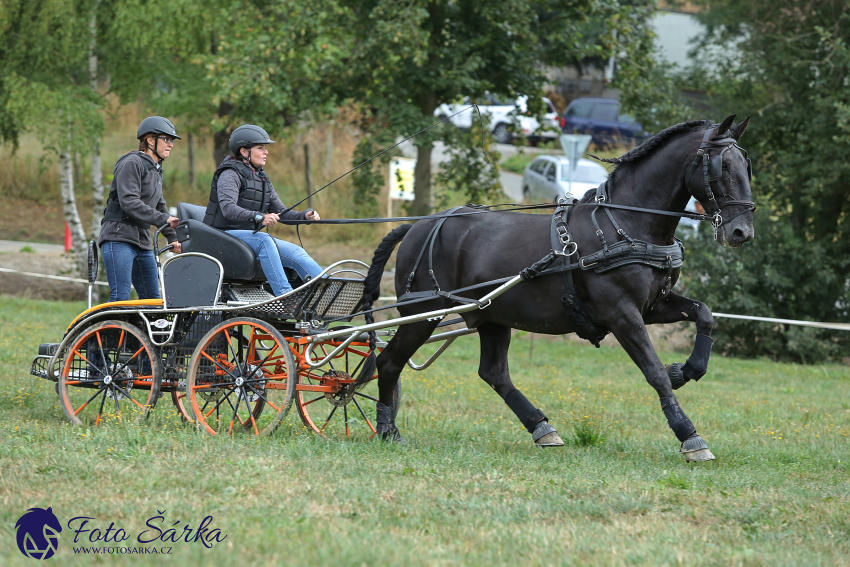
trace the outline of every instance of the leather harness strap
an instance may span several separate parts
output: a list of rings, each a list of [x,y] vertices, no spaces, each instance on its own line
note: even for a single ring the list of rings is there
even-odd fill
[[[451,209],[438,219],[432,228],[421,249],[414,265],[408,277],[407,283],[404,296],[410,293],[415,274],[427,248],[429,251],[429,268],[428,272],[431,280],[435,287],[438,293],[440,290],[439,285],[436,279],[433,269],[433,249],[436,238],[438,232],[448,218],[463,206],[458,206]]]

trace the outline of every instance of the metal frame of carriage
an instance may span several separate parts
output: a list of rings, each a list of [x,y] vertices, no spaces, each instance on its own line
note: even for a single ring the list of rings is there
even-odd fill
[[[375,426],[360,402],[377,401],[377,376],[368,361],[373,347],[381,350],[399,325],[426,320],[443,320],[446,316],[488,307],[492,300],[523,280],[517,275],[473,303],[359,326],[341,325],[357,315],[362,302],[366,263],[348,259],[334,263],[315,278],[276,298],[259,285],[225,279],[223,263],[212,255],[189,251],[160,262],[159,256],[170,247],[156,249],[161,226],[153,240],[160,280],[162,300],[137,300],[107,303],[92,307],[92,288],[97,276],[97,249],[93,242],[89,246],[89,308],[71,322],[61,343],[41,344],[30,374],[55,382],[61,405],[68,419],[75,425],[94,425],[129,416],[138,421],[146,419],[164,393],[169,393],[180,417],[212,435],[242,430],[259,435],[272,433],[295,403],[306,428],[320,434],[375,436]],[[457,337],[477,331],[467,328],[434,334],[427,343],[444,343],[420,366],[408,360],[411,369],[422,370],[430,366]],[[180,226],[197,227],[198,220],[186,220]],[[397,412],[401,388],[397,388],[393,412]],[[462,322],[458,319],[443,321],[441,327]],[[370,332],[379,339],[370,346]]]

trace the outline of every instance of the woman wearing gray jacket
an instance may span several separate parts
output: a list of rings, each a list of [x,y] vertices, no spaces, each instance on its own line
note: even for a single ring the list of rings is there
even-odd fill
[[[131,282],[140,299],[160,299],[158,277],[149,228],[153,226],[171,225],[162,232],[172,245],[175,253],[181,253],[174,229],[180,220],[169,215],[162,192],[163,174],[161,164],[169,155],[175,140],[180,139],[172,123],[163,117],[147,117],[138,128],[139,149],[120,157],[114,168],[114,175],[101,227],[99,243],[110,288],[109,302],[130,300]]]

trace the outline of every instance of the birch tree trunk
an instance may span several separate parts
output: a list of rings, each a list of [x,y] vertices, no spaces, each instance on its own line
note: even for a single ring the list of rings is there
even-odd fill
[[[91,232],[92,240],[98,240],[104,206],[104,195],[100,149],[100,140],[96,139],[92,148],[91,163],[93,202]],[[101,0],[97,0],[89,24],[90,37],[89,52],[89,76],[91,89],[96,93],[98,88],[98,58],[96,49],[97,45],[97,10]]]
[[[64,217],[70,228],[74,250],[81,276],[87,278],[87,247],[86,236],[78,212],[75,200],[73,172],[73,159],[70,149],[67,148],[59,154],[60,170],[60,183]]]

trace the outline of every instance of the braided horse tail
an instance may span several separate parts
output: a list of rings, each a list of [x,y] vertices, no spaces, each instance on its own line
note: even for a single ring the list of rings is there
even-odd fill
[[[366,311],[371,310],[373,303],[380,297],[380,285],[385,266],[397,244],[402,240],[413,224],[405,224],[393,230],[384,238],[375,251],[371,264],[364,282],[364,290],[361,302],[361,310]],[[359,385],[371,379],[376,369],[376,358],[374,352],[377,340],[374,331],[369,331],[371,353],[364,363],[355,383]],[[365,319],[368,324],[374,323],[374,313],[365,313]]]

